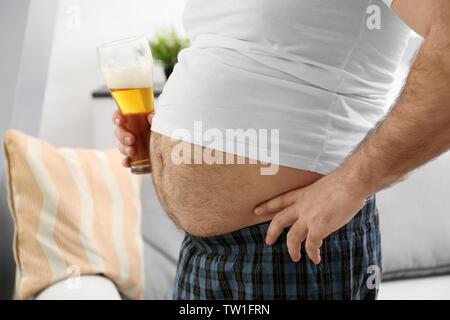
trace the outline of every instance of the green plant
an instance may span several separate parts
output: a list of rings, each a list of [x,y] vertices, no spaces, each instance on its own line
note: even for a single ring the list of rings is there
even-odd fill
[[[154,40],[149,41],[152,53],[154,59],[160,60],[162,64],[165,69],[172,69],[177,62],[177,57],[179,52],[184,48],[189,47],[189,40],[179,35],[173,27],[169,29],[163,29],[156,33]]]

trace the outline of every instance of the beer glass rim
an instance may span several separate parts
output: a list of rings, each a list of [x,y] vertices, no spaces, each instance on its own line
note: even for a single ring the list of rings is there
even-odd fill
[[[98,48],[99,50],[103,48],[111,47],[124,44],[131,42],[133,42],[139,40],[143,40],[148,41],[145,35],[139,35],[137,36],[128,37],[111,41],[105,43],[98,46]]]

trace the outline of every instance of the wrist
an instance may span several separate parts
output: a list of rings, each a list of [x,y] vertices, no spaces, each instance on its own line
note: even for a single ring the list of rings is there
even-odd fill
[[[359,199],[367,199],[377,191],[371,185],[369,177],[362,174],[361,169],[352,167],[347,165],[348,166],[343,166],[330,173],[329,177],[344,189],[349,194]]]

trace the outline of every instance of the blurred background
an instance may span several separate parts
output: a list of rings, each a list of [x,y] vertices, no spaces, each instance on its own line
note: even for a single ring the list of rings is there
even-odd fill
[[[14,128],[33,136],[41,138],[58,147],[97,148],[101,149],[114,148],[118,145],[114,137],[111,117],[116,107],[114,101],[108,97],[93,98],[93,93],[102,88],[104,82],[97,58],[97,46],[113,40],[139,35],[144,35],[150,40],[154,39],[161,30],[174,29],[180,36],[184,35],[181,18],[185,0],[158,1],[152,0],[0,0],[0,96],[1,102],[0,130],[1,138],[7,129]],[[13,226],[7,205],[7,198],[5,167],[5,159],[2,153],[0,162],[0,298],[9,298],[14,279],[7,275],[14,274],[11,251]],[[162,64],[155,60],[154,78],[156,86],[161,87],[166,78]]]
[[[49,50],[48,72],[41,116],[39,136],[58,146],[84,147],[89,148],[93,147],[106,148],[111,146],[106,142],[102,145],[101,138],[95,135],[94,116],[102,111],[106,111],[104,107],[95,105],[97,101],[90,94],[104,82],[98,65],[96,47],[103,43],[117,39],[138,35],[145,35],[150,39],[155,36],[156,31],[173,26],[182,33],[181,16],[185,0],[158,1],[154,0],[132,0],[128,1],[118,0],[60,0],[58,1],[39,1],[39,6],[31,6],[30,9],[35,11],[28,14],[38,15],[45,19],[53,19],[48,13],[55,10],[53,31],[48,30],[54,38],[48,40],[50,45]],[[162,69],[158,64],[155,70],[155,82],[163,82],[165,77]],[[73,132],[68,136],[54,133],[64,132],[67,127],[84,129],[82,132]],[[24,1],[7,1],[17,7]],[[41,2],[49,2],[54,4],[55,8],[49,8],[50,4],[42,5]],[[106,104],[114,106],[111,99],[107,99]],[[105,100],[97,102],[104,105]]]

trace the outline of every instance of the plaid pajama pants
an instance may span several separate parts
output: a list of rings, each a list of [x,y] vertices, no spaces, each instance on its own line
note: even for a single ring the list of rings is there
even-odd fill
[[[286,243],[287,228],[272,247],[265,245],[265,238],[269,223],[255,225],[223,235],[210,237],[195,237],[187,234],[182,244],[175,284],[174,299],[294,299],[376,299],[378,289],[374,286],[375,272],[381,272],[381,251],[377,209],[375,203],[375,196],[372,196],[350,222],[324,240],[321,249],[321,263],[315,266],[308,257],[303,244],[301,250],[302,258],[298,263],[291,262]]]

